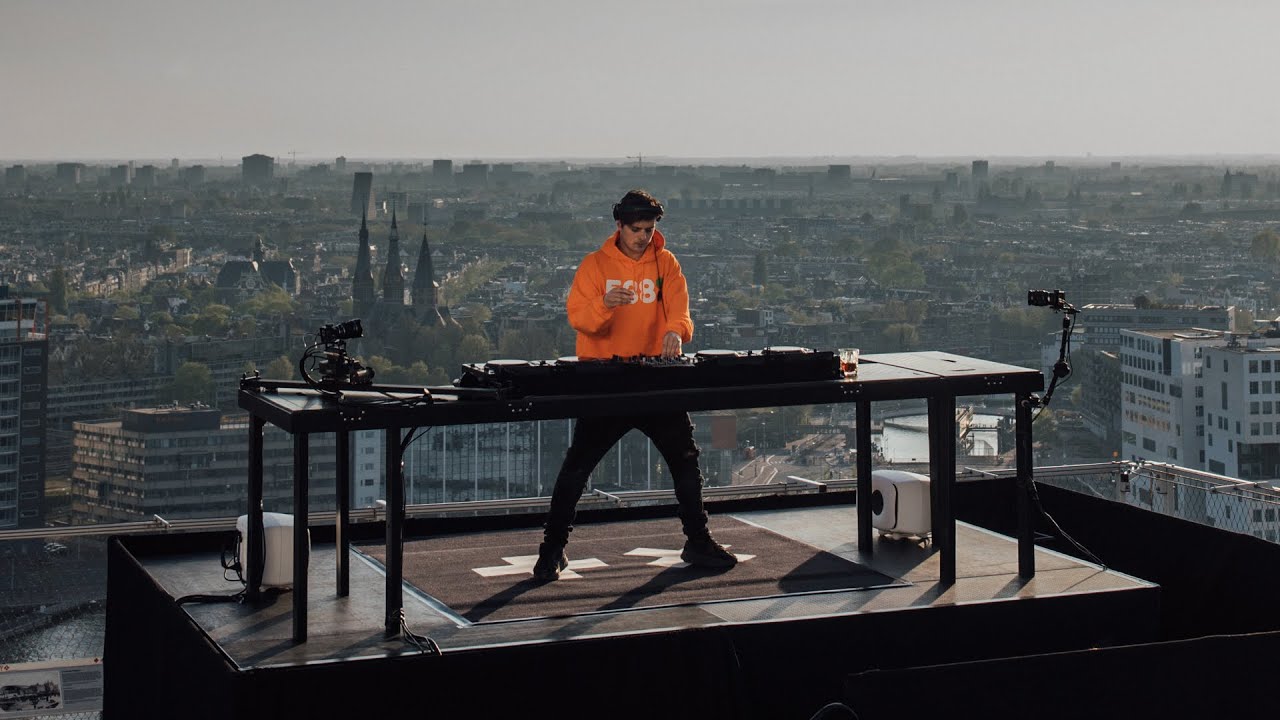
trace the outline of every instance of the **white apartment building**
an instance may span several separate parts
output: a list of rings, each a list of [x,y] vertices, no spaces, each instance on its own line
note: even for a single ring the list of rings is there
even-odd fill
[[[1206,469],[1211,472],[1245,480],[1280,479],[1280,338],[1233,338],[1226,345],[1204,349],[1203,383],[1204,387]]]
[[[1137,468],[1123,498],[1131,504],[1275,540],[1276,506],[1264,499],[1276,495],[1274,480],[1280,480],[1280,338],[1248,338],[1207,331],[1123,330],[1120,334],[1122,429],[1124,459],[1152,463]],[[1221,481],[1185,478],[1159,466],[1160,462],[1221,475]]]
[[[1124,330],[1119,335],[1121,428],[1122,458],[1167,463],[1204,470],[1206,454],[1204,444],[1205,423],[1204,390],[1201,380],[1201,356],[1206,348],[1225,344],[1223,333],[1194,330]]]

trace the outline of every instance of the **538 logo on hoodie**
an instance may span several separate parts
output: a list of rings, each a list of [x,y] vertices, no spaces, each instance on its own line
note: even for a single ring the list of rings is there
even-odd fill
[[[641,281],[637,290],[635,279],[626,281],[611,279],[606,280],[605,291],[607,293],[614,288],[620,286],[626,289],[636,291],[636,296],[632,303],[641,302],[648,304],[655,302],[657,298],[657,286],[654,280],[646,278]]]

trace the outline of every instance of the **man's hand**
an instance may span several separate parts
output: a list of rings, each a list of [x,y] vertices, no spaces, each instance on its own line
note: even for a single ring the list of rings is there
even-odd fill
[[[613,308],[625,304],[630,304],[636,302],[636,294],[633,290],[625,288],[621,286],[617,286],[606,293],[603,300],[606,307]]]
[[[669,331],[663,336],[662,351],[662,358],[674,358],[681,355],[682,343],[680,335],[673,331]]]

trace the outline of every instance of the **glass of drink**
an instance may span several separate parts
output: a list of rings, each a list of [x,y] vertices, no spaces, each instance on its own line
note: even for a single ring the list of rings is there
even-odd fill
[[[843,372],[847,376],[856,375],[857,369],[860,352],[859,348],[840,348],[838,351]]]

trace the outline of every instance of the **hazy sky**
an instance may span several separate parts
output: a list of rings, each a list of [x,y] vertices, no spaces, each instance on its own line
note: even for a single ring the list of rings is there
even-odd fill
[[[676,157],[999,156],[1044,156],[1280,153],[1280,3],[1267,0],[651,0],[0,0],[0,159],[235,158],[257,152],[284,158],[382,157],[475,159]]]

